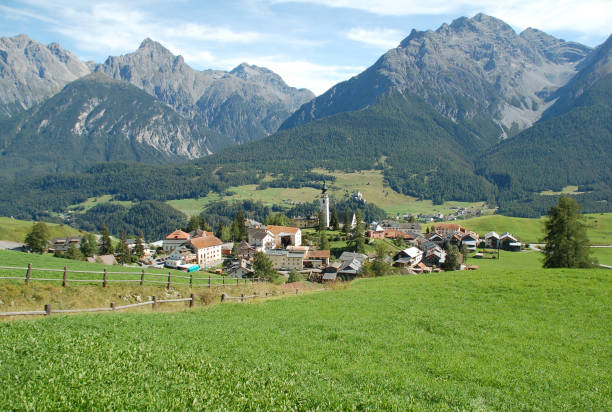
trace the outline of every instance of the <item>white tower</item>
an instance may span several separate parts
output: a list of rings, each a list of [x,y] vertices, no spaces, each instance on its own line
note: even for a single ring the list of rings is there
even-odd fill
[[[329,227],[330,223],[329,199],[327,192],[327,187],[324,180],[320,201],[320,209],[322,213],[323,220],[326,228]]]

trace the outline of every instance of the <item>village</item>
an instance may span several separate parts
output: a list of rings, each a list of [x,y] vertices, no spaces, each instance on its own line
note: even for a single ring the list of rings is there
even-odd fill
[[[300,278],[315,282],[348,281],[365,274],[364,270],[377,258],[397,273],[414,274],[437,272],[444,270],[477,270],[479,265],[466,263],[468,253],[473,259],[494,258],[499,257],[499,250],[520,251],[524,245],[509,232],[501,234],[491,231],[482,236],[454,222],[439,222],[427,227],[424,234],[422,223],[412,219],[408,221],[396,219],[386,219],[379,222],[359,222],[354,213],[349,228],[341,227],[345,234],[358,232],[370,246],[381,242],[388,247],[384,256],[357,250],[347,245],[340,250],[321,247],[309,237],[314,231],[330,229],[330,200],[324,183],[319,199],[320,211],[317,217],[291,219],[290,226],[267,225],[249,218],[244,218],[245,239],[232,242],[223,242],[213,232],[199,229],[187,232],[177,228],[163,239],[140,246],[142,253],[136,264],[144,267],[177,269],[189,272],[200,271],[211,271],[224,276],[240,279],[258,276],[254,263],[257,254],[263,255],[279,276],[289,279],[292,272],[300,274]],[[65,253],[71,248],[80,248],[81,237],[51,239],[49,252]],[[87,258],[92,262],[116,264],[115,255],[106,255]],[[125,244],[131,252],[137,247],[138,239],[128,239]],[[449,253],[455,253],[456,257],[451,260],[447,259]]]

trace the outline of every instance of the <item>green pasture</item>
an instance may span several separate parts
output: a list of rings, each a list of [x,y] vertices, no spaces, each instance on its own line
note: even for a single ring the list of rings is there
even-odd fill
[[[83,212],[88,210],[96,205],[105,203],[118,204],[129,207],[134,203],[130,201],[125,201],[113,200],[111,195],[101,195],[103,196],[89,198],[85,201],[77,204],[72,205],[68,207],[69,210],[73,210],[77,209]]]
[[[32,227],[35,222],[15,219],[8,217],[0,217],[0,240],[6,240],[20,243],[25,241],[26,234],[31,231]],[[47,223],[47,226],[51,237],[66,237],[72,235],[82,235],[84,232],[66,225],[62,225]]]
[[[592,256],[596,258],[598,261],[598,263],[603,264],[608,266],[612,266],[612,248],[592,248]]]
[[[609,270],[540,269],[538,252],[502,253],[500,260],[480,260],[480,270],[413,276],[399,276],[357,280],[345,289],[244,304],[225,304],[175,313],[122,313],[49,317],[0,324],[0,381],[0,410],[416,410],[421,411],[492,410],[612,410],[612,277]]]

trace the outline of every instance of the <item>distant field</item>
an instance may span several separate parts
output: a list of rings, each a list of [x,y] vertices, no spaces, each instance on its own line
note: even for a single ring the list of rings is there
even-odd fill
[[[72,210],[83,207],[83,211],[86,211],[98,204],[109,203],[115,204],[119,204],[128,207],[134,203],[130,201],[122,201],[112,200],[112,195],[104,195],[102,196],[89,198],[84,202],[70,206],[69,205],[68,209]]]
[[[612,248],[592,248],[592,256],[593,256],[598,259],[598,263],[610,266],[612,266]]]
[[[487,212],[484,202],[477,202],[473,203],[449,201],[441,205],[433,205],[431,200],[419,201],[412,197],[400,194],[383,185],[383,176],[381,171],[371,170],[351,173],[326,171],[322,169],[314,169],[315,172],[330,174],[336,176],[336,181],[332,182],[329,191],[330,195],[339,200],[357,191],[361,192],[366,200],[375,204],[391,215],[404,214],[432,213],[436,212],[446,214],[451,213],[453,207],[462,207],[478,209],[483,209]],[[281,205],[291,202],[297,203],[310,202],[317,199],[321,190],[307,187],[297,189],[287,188],[269,188],[262,190],[256,190],[256,185],[245,185],[228,189],[234,195],[221,197],[217,194],[211,194],[203,198],[195,199],[172,200],[167,203],[189,215],[201,213],[204,207],[213,201],[221,200],[249,200],[260,201],[265,204],[270,205],[276,204]]]
[[[552,195],[571,194],[579,194],[584,192],[578,192],[578,186],[570,186],[572,185],[564,187],[560,192],[555,192],[551,190],[544,191],[539,194],[543,195],[547,195],[552,196]]]
[[[543,236],[544,219],[534,219],[510,217],[499,215],[491,215],[456,221],[462,226],[483,235],[490,231],[495,231],[500,234],[507,231],[515,235],[523,242],[534,243],[540,242]],[[588,236],[591,243],[596,244],[612,244],[612,213],[604,214],[586,214],[585,216],[588,227]]]
[[[347,289],[246,304],[224,304],[178,313],[144,313],[61,316],[0,324],[0,381],[0,409],[5,410],[171,410],[465,410],[492,411],[513,410],[612,410],[612,341],[609,334],[612,321],[612,278],[608,270],[541,270],[537,252],[503,253],[500,260],[481,260],[479,271],[357,280]]]
[[[27,234],[31,231],[32,227],[35,222],[19,220],[6,217],[0,217],[0,240],[6,240],[20,243],[24,242]],[[85,233],[69,226],[47,223],[51,237],[63,237]]]

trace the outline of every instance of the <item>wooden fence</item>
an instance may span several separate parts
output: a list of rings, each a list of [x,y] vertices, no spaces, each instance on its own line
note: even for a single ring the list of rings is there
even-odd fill
[[[146,302],[117,306],[111,301],[110,307],[100,308],[70,309],[52,309],[51,305],[49,304],[44,305],[44,310],[40,311],[5,312],[0,312],[0,317],[15,316],[20,316],[43,315],[47,316],[52,314],[73,313],[96,312],[114,311],[137,307],[151,305],[153,310],[155,310],[158,304],[164,303],[181,302],[189,302],[189,307],[193,307],[194,303],[194,296],[192,293],[189,298],[169,299],[158,299],[154,295],[151,300]]]
[[[103,271],[89,271],[69,270],[65,265],[63,269],[33,268],[31,262],[27,268],[20,267],[0,266],[0,269],[15,271],[21,270],[26,272],[23,276],[0,276],[0,279],[17,280],[24,280],[26,285],[33,281],[61,281],[63,288],[67,286],[68,282],[93,283],[101,283],[104,288],[109,283],[139,283],[140,287],[146,284],[163,284],[170,288],[174,279],[174,285],[189,285],[190,288],[195,287],[223,287],[242,284],[264,282],[268,281],[261,278],[255,278],[245,279],[221,277],[194,277],[193,273],[188,276],[173,274],[169,272],[165,274],[147,272],[143,269],[139,272],[118,272],[105,270]],[[56,272],[62,274],[61,278],[41,277],[32,277],[33,270],[48,273]],[[86,278],[68,278],[70,273],[75,274],[87,274],[98,275],[97,279]],[[137,279],[115,279],[109,278],[109,275],[135,276]],[[146,279],[146,276],[152,277],[160,280]]]

